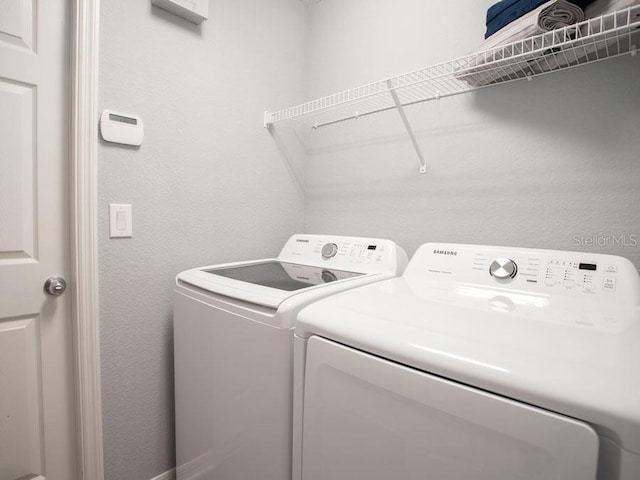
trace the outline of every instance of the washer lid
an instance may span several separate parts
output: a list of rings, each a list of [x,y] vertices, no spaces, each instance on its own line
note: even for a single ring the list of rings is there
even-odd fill
[[[216,293],[248,302],[276,308],[288,298],[304,290],[321,287],[327,284],[362,276],[363,273],[282,262],[275,259],[266,259],[253,262],[237,263],[193,269],[180,273],[177,278],[179,281]]]

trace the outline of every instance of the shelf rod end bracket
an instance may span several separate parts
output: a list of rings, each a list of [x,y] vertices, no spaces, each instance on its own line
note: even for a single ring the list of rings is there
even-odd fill
[[[411,126],[405,112],[402,104],[398,96],[396,91],[393,87],[391,80],[387,80],[387,84],[388,88],[405,127],[418,156],[418,159],[420,164],[420,168],[419,172],[422,174],[426,173],[426,162]]]
[[[272,128],[273,124],[273,116],[271,112],[265,110],[264,115],[264,127],[269,130]]]

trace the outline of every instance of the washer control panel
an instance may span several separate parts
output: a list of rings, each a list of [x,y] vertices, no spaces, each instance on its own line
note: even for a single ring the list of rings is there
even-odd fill
[[[504,288],[539,293],[591,296],[596,295],[613,299],[629,296],[640,301],[640,277],[634,265],[626,258],[610,255],[546,250],[449,244],[425,244],[419,248],[409,264],[405,275],[414,277],[419,276],[430,279]]]
[[[352,240],[346,240],[336,243],[331,242],[321,245],[321,242],[317,242],[314,249],[314,253],[320,255],[323,259],[328,260],[334,258],[349,265],[381,264],[387,260],[386,253],[388,246],[385,242],[375,241],[365,241],[354,239]]]
[[[390,240],[369,238],[313,235],[293,235],[285,245],[277,259],[282,261],[315,266],[325,266],[335,269],[342,269],[355,272],[372,273],[394,270],[399,272],[403,271],[408,261],[406,254],[399,246]]]

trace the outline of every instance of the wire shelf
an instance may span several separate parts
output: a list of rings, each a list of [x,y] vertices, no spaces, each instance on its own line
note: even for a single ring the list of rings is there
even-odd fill
[[[310,128],[318,128],[397,108],[403,116],[402,108],[408,106],[476,90],[485,87],[537,76],[628,54],[636,55],[636,44],[640,37],[640,4],[579,23],[412,72],[362,86],[275,112],[265,112],[265,126],[269,127],[284,121],[302,122]]]

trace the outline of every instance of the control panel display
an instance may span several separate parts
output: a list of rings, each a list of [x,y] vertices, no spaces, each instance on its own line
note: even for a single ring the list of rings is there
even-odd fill
[[[454,288],[480,295],[483,288],[495,289],[503,292],[528,293],[539,295],[547,303],[547,297],[559,295],[563,297],[598,298],[606,302],[628,301],[634,305],[640,305],[640,278],[634,265],[628,259],[606,254],[472,245],[429,243],[421,246],[413,256],[404,274],[405,278],[422,282],[434,282],[438,289],[445,289],[457,284]]]
[[[336,243],[329,243],[323,244],[319,250],[317,245],[316,252],[321,254],[321,257],[326,261],[335,258],[340,263],[344,262],[348,266],[352,265],[357,266],[377,264],[381,265],[385,261],[386,249],[383,244],[374,244],[362,242],[340,242]]]
[[[283,248],[278,258],[281,260],[296,264],[313,265],[325,268],[359,272],[371,274],[389,271],[391,269],[404,270],[407,261],[405,252],[389,240],[372,238],[314,235],[299,234],[292,237]]]
[[[516,279],[516,275],[524,277],[524,282],[531,285],[540,284],[547,288],[559,289],[566,292],[571,291],[584,294],[594,294],[600,292],[615,292],[617,284],[614,267],[606,267],[604,277],[595,262],[583,262],[561,258],[543,258],[532,255],[518,256],[513,259],[505,258],[497,258],[492,260],[484,254],[478,251],[473,261],[472,269],[482,271],[488,264],[490,276],[502,283]]]
[[[110,113],[109,115],[109,119],[113,121],[134,125],[138,123],[136,118],[128,117],[121,115]]]
[[[536,255],[537,251],[530,251],[523,255],[516,251],[512,254],[514,258],[495,258],[482,251],[476,251],[470,265],[472,271],[484,272],[488,271],[493,280],[502,284],[514,282],[521,288],[536,288],[535,285],[541,285],[547,292],[550,287],[559,292],[574,292],[578,294],[596,294],[602,292],[611,293],[617,290],[616,266],[609,265],[599,268],[597,262],[583,262],[565,257],[545,257],[541,255]]]
[[[596,271],[597,270],[597,266],[596,264],[586,263],[580,263],[579,265],[579,269],[582,270]]]

